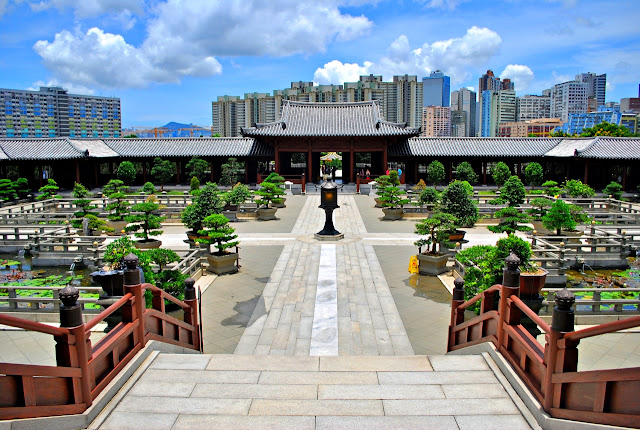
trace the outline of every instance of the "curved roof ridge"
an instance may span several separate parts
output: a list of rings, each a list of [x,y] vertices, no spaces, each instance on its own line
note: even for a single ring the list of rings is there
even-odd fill
[[[339,102],[313,102],[290,100],[283,100],[283,105],[292,105],[322,107],[331,107],[364,106],[372,104],[378,104],[378,100],[361,101]]]

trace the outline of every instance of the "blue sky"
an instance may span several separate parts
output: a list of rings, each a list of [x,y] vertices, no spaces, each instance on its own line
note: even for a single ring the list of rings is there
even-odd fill
[[[610,1],[564,0],[387,0],[0,0],[0,87],[26,89],[48,84],[61,85],[72,92],[121,97],[123,126],[155,126],[174,121],[211,126],[211,102],[221,95],[242,95],[247,92],[267,92],[288,87],[293,80],[340,84],[356,80],[360,74],[381,74],[389,81],[394,74],[416,74],[421,77],[438,68],[452,77],[451,90],[464,86],[476,89],[479,76],[488,69],[515,82],[518,95],[536,94],[556,83],[572,80],[578,72],[607,73],[607,101],[618,101],[624,97],[637,97],[640,75],[640,2],[629,0]]]

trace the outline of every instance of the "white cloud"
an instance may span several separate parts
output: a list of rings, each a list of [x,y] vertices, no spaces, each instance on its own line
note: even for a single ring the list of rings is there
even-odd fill
[[[369,69],[373,63],[367,62],[366,61],[362,67],[356,63],[343,63],[337,60],[334,60],[325,64],[323,68],[318,68],[314,74],[314,84],[342,84],[345,82],[354,82],[358,81],[360,76],[369,74]]]
[[[98,28],[91,28],[86,34],[63,31],[57,34],[53,41],[38,41],[33,48],[43,59],[45,66],[59,79],[84,85],[107,87],[143,87],[153,83],[176,83],[186,76],[210,76],[221,73],[222,67],[215,57],[252,56],[282,56],[323,52],[332,41],[347,41],[367,33],[373,25],[365,16],[355,17],[341,12],[338,6],[351,3],[355,0],[332,0],[323,3],[312,0],[282,0],[278,2],[254,0],[221,1],[169,0],[152,8],[155,16],[147,22],[147,37],[139,46],[129,45],[121,35],[108,33]],[[125,3],[136,3],[131,0],[119,0],[121,12]],[[107,0],[91,0],[92,4],[102,5]],[[70,0],[51,0],[50,4],[57,2],[64,5]]]
[[[2,17],[6,10],[8,4],[8,0],[0,0],[0,17]]]
[[[61,87],[68,91],[69,94],[94,94],[94,90],[90,88],[82,86],[67,83],[63,83],[55,79],[45,82],[40,80],[33,83],[31,87],[27,88],[27,90],[34,91],[38,91],[40,87],[46,86],[50,87],[54,86]]]
[[[528,66],[524,65],[512,64],[508,64],[505,68],[500,75],[500,79],[509,78],[514,83],[516,92],[526,91],[531,83],[534,79],[534,73]]]
[[[101,15],[108,14],[130,13],[141,15],[144,10],[144,0],[43,0],[38,2],[30,2],[29,4],[32,10],[36,12],[54,8],[59,10],[63,10],[67,8],[72,8],[76,16],[80,18],[96,17]]]
[[[418,0],[421,2],[425,3],[426,7],[452,10],[456,8],[460,4],[470,0]]]
[[[461,37],[435,42],[431,44],[427,43],[413,50],[408,39],[404,34],[400,36],[389,45],[385,55],[375,62],[365,61],[362,65],[350,63],[344,63],[334,60],[317,69],[313,78],[318,82],[331,81],[335,83],[346,82],[336,80],[348,75],[350,81],[357,80],[358,75],[371,73],[382,75],[388,80],[394,75],[410,74],[424,76],[437,69],[441,70],[452,78],[452,87],[464,81],[470,76],[470,71],[486,66],[490,58],[498,52],[502,41],[497,33],[487,28],[480,28],[473,26]]]

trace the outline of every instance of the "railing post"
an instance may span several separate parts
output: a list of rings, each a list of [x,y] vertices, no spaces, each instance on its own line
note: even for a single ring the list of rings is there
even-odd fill
[[[511,253],[505,260],[505,267],[503,270],[503,280],[500,294],[499,311],[499,319],[497,331],[498,344],[498,348],[506,347],[504,324],[514,324],[519,322],[519,312],[514,308],[508,309],[508,298],[514,295],[519,297],[520,273],[519,267],[520,263],[520,259],[515,254]],[[507,313],[509,314],[507,319]]]
[[[537,244],[537,230],[533,230],[532,233],[532,242],[531,246],[532,248],[536,246]]]
[[[87,337],[83,320],[81,305],[77,303],[79,293],[77,289],[70,284],[59,292],[60,299],[62,302],[59,313],[60,317],[60,326],[69,330],[72,335],[56,337],[56,362],[59,367],[75,367],[81,369],[81,378],[80,382],[81,398],[81,403],[85,404],[87,408],[92,405],[92,400],[90,382],[90,373],[88,362],[91,357],[91,346],[90,339]],[[77,396],[74,400],[76,404],[80,402]]]
[[[464,312],[458,312],[458,307],[464,303],[464,281],[460,276],[454,280],[454,287],[452,295],[450,323],[448,337],[448,351],[451,351],[453,346],[455,346],[455,340],[453,336],[453,330],[455,326],[464,322]]]
[[[140,272],[138,268],[139,259],[135,254],[131,253],[124,258],[124,263],[126,267],[124,271],[124,289],[125,293],[132,293],[133,299],[128,306],[123,306],[123,322],[139,323],[133,333],[137,333],[138,341],[143,349],[145,345],[145,333],[143,316],[146,305],[141,283],[140,282]]]
[[[185,280],[184,302],[189,305],[189,309],[184,309],[184,322],[193,326],[194,327],[193,344],[199,351],[200,347],[200,335],[198,313],[198,301],[196,296],[196,292],[194,286],[196,281],[190,277]]]
[[[574,331],[575,315],[574,311],[572,307],[575,302],[575,295],[565,288],[556,294],[555,301],[556,305],[553,310],[551,328],[550,333],[547,334],[547,344],[545,345],[544,360],[546,367],[544,376],[542,389],[543,399],[543,407],[545,411],[549,412],[552,406],[559,407],[561,402],[561,386],[553,387],[552,378],[554,373],[573,372],[577,371],[578,357],[578,351],[577,346],[580,341],[563,341],[565,334]],[[558,391],[556,397],[554,391]]]
[[[561,242],[560,245],[560,250],[559,254],[560,256],[560,260],[558,268],[558,274],[562,276],[563,275],[565,275],[566,268],[566,253],[565,242]]]
[[[301,176],[301,192],[302,194],[306,194],[306,175],[304,172]]]

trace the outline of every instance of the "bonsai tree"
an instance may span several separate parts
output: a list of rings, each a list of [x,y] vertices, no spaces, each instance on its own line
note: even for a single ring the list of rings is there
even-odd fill
[[[119,164],[116,174],[118,179],[122,181],[127,185],[131,185],[135,181],[136,175],[136,169],[134,165],[131,161],[124,161]]]
[[[164,191],[164,184],[171,180],[174,175],[176,171],[176,167],[174,163],[168,160],[163,160],[157,156],[154,160],[154,164],[151,170],[151,174],[154,178],[161,186],[161,191]]]
[[[156,190],[154,184],[150,182],[146,182],[143,186],[142,191],[143,192],[146,194],[155,194],[156,192]]]
[[[418,201],[420,205],[431,204],[433,205],[439,203],[440,196],[436,189],[428,188],[424,188],[419,197]]]
[[[90,214],[95,216],[95,212],[91,211],[98,208],[96,206],[91,204],[90,194],[86,187],[79,183],[75,183],[72,193],[72,195],[76,200],[72,201],[78,210],[73,214],[75,218],[71,222],[74,228],[82,228],[83,218]]]
[[[526,183],[534,188],[542,184],[543,180],[543,169],[541,165],[536,162],[532,162],[527,165],[525,169],[525,179]]]
[[[414,186],[412,188],[413,191],[417,192],[421,192],[426,188],[426,184],[423,179],[420,179],[418,183]]]
[[[407,194],[398,187],[400,183],[397,170],[392,170],[389,175],[387,180],[383,180],[379,182],[378,193],[380,197],[381,206],[394,209],[403,207],[401,206],[408,203],[411,200],[401,197]]]
[[[457,218],[447,213],[435,213],[432,217],[424,219],[415,225],[415,233],[421,236],[427,236],[414,242],[414,245],[420,247],[427,246],[427,250],[423,254],[440,255],[443,253],[437,251],[436,245],[439,244],[449,245],[449,233],[455,229]]]
[[[280,196],[285,194],[283,185],[284,183],[284,178],[273,171],[261,184],[261,188],[254,193],[261,197],[255,201],[264,208],[268,208],[271,203],[279,204],[283,201]]]
[[[542,217],[542,221],[545,228],[551,230],[555,229],[557,235],[560,235],[562,229],[573,229],[576,227],[576,223],[571,214],[570,205],[561,200],[556,200],[551,206],[546,215]]]
[[[221,169],[221,182],[223,185],[232,186],[238,181],[237,178],[238,171],[243,170],[244,168],[244,163],[238,162],[236,158],[230,157],[227,163],[222,164]]]
[[[103,219],[99,218],[93,214],[89,213],[83,217],[89,220],[89,221],[87,226],[89,230],[93,231],[108,232],[113,232],[114,230],[113,228],[109,227]],[[80,226],[82,226],[82,220],[80,220]]]
[[[445,180],[445,172],[444,165],[438,161],[434,159],[427,168],[427,178],[428,182],[433,183],[435,189],[438,185]]]
[[[595,191],[591,187],[586,184],[584,184],[579,180],[568,180],[564,182],[564,187],[568,194],[573,197],[591,197],[595,195]]]
[[[9,179],[0,179],[0,200],[6,201],[13,200],[17,198],[16,188],[16,184]]]
[[[143,242],[147,242],[153,240],[148,237],[162,234],[161,223],[166,217],[155,215],[154,213],[158,211],[161,206],[150,199],[147,199],[147,201],[133,205],[131,209],[133,213],[125,217],[125,220],[130,223],[125,229],[126,232],[134,232],[135,236],[142,239]]]
[[[27,179],[25,178],[19,178],[14,182],[15,186],[15,190],[18,195],[19,198],[25,198],[29,193],[31,191],[29,187],[29,183]]]
[[[203,159],[196,157],[192,157],[190,161],[185,165],[185,169],[189,176],[197,178],[199,182],[203,182],[205,180],[209,167],[209,163]]]
[[[213,244],[217,250],[213,255],[223,255],[227,253],[225,250],[229,248],[237,246],[239,242],[236,240],[238,236],[234,234],[235,229],[229,226],[229,222],[228,218],[220,214],[213,214],[206,217],[203,223],[203,229],[198,232],[205,237],[200,240],[204,243]]]
[[[151,262],[157,265],[159,269],[159,272],[163,271],[166,266],[171,263],[180,261],[180,256],[170,249],[162,248],[158,248],[145,251]]]
[[[105,186],[103,191],[106,196],[110,199],[110,203],[105,207],[109,212],[108,219],[112,221],[124,221],[125,217],[129,212],[129,203],[126,199],[126,194],[128,188],[121,179],[111,179]]]
[[[440,206],[440,210],[455,217],[458,221],[460,225],[469,226],[473,226],[476,222],[478,218],[478,210],[475,201],[469,196],[469,188],[473,189],[466,181],[456,181],[449,184],[442,193]]]
[[[253,194],[251,190],[245,185],[241,183],[237,183],[230,191],[226,193],[224,197],[227,204],[232,206],[236,206],[243,203],[249,199]]]
[[[473,168],[469,162],[463,161],[456,167],[456,179],[469,182],[470,184],[474,184],[478,182],[478,176],[473,169]]]
[[[41,193],[37,198],[37,200],[45,200],[53,198],[61,198],[57,193],[59,189],[55,180],[53,179],[48,179],[47,184],[40,188],[39,191]]]
[[[182,212],[181,217],[183,224],[193,232],[197,232],[202,229],[204,219],[210,215],[215,214],[220,214],[224,205],[224,196],[215,183],[208,182],[200,191],[200,195],[195,198],[192,204],[187,206]]]
[[[616,182],[612,181],[603,189],[603,192],[607,195],[611,195],[614,199],[618,200],[621,198],[622,194],[622,185]]]
[[[562,190],[558,185],[559,184],[555,181],[550,180],[543,183],[542,186],[545,190],[545,194],[549,196],[555,196],[559,195]]]
[[[547,198],[539,197],[532,200],[531,203],[532,208],[528,211],[534,218],[539,219],[544,216],[547,212],[547,208],[549,208],[553,203]]]
[[[491,172],[494,181],[498,186],[502,186],[511,175],[510,170],[506,163],[502,162],[498,162],[493,168]]]
[[[502,218],[498,226],[489,226],[486,228],[495,233],[503,233],[501,232],[513,233],[516,231],[528,231],[532,229],[527,226],[520,225],[520,223],[529,222],[529,217],[525,214],[520,212],[518,208],[524,201],[525,193],[524,186],[518,176],[512,175],[505,183],[501,189],[500,197],[496,201],[500,203],[506,203],[507,207],[499,210],[494,213],[494,217]]]

